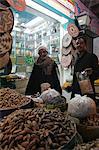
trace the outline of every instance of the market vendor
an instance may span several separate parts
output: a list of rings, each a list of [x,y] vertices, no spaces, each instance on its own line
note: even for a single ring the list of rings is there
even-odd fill
[[[95,100],[95,94],[94,81],[99,78],[99,70],[98,59],[96,55],[92,53],[89,53],[87,49],[86,42],[86,37],[85,39],[84,35],[80,36],[78,36],[76,40],[76,45],[77,53],[76,58],[74,64],[73,82],[72,85],[71,89],[72,91],[72,95],[71,97],[73,98],[75,94],[85,95],[85,94],[89,96],[90,97]],[[79,85],[77,74],[80,74],[81,72],[85,72],[89,78],[91,80],[89,80],[91,84],[92,88],[91,92],[90,92],[83,94],[81,90],[80,83]],[[84,88],[86,88],[85,86]]]
[[[38,93],[36,92],[40,92],[41,94],[41,89],[40,85],[43,83],[47,83],[46,82],[50,84],[51,86],[51,88],[55,89],[57,91],[61,94],[62,94],[62,92],[60,84],[57,73],[58,66],[57,65],[48,55],[47,49],[46,46],[42,45],[38,48],[38,52],[39,56],[33,67],[33,69],[28,83],[25,94],[28,95],[32,95]]]

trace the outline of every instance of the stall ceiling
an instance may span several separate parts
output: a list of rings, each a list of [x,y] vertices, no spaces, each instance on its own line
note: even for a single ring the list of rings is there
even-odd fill
[[[30,13],[26,11],[24,11],[20,12],[14,9],[13,8],[13,12],[15,19],[17,18],[20,23],[21,25],[21,23],[25,23],[25,24],[29,22],[38,16],[34,16],[36,15]]]
[[[99,0],[81,0],[84,4],[85,5],[99,18]]]
[[[36,26],[42,22],[42,23],[46,20],[51,22],[55,20],[50,18],[51,17],[45,16],[43,15],[45,14],[40,14],[42,13],[38,12],[35,10],[29,7],[27,7],[25,11],[20,12],[12,8],[11,8],[13,12],[14,16],[14,27],[23,29],[23,30],[27,28],[30,29]]]

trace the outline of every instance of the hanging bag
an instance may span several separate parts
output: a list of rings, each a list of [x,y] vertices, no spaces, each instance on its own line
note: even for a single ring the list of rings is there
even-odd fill
[[[84,72],[77,72],[76,74],[78,81],[81,91],[82,95],[87,94],[93,94],[93,89],[88,75],[87,75],[86,71],[82,71]]]

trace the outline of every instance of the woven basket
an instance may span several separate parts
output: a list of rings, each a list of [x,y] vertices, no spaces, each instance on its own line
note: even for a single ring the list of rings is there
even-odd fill
[[[77,124],[77,128],[78,132],[82,137],[84,142],[89,142],[87,141],[96,140],[94,139],[99,138],[99,126],[87,126],[79,124],[78,126]]]
[[[23,104],[18,106],[14,108],[1,108],[0,111],[0,121],[5,117],[7,116],[16,110],[21,109],[27,109],[35,107],[34,106],[34,102],[30,99],[28,102],[24,103]]]

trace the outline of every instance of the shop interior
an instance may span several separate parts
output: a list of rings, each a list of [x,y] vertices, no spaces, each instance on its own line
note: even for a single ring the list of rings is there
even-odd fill
[[[34,13],[33,9],[31,9],[28,11],[19,12],[13,9],[12,9],[14,16],[14,27],[12,33],[11,32],[13,39],[13,43],[11,57],[13,65],[12,73],[13,72],[14,74],[14,70],[16,72],[26,72],[27,74],[31,72],[33,64],[34,61],[38,54],[37,49],[40,45],[44,44],[48,47],[48,51],[49,55],[51,55],[56,62],[59,63],[58,56],[60,53],[60,24],[58,21],[51,18],[43,14],[36,12]]]

